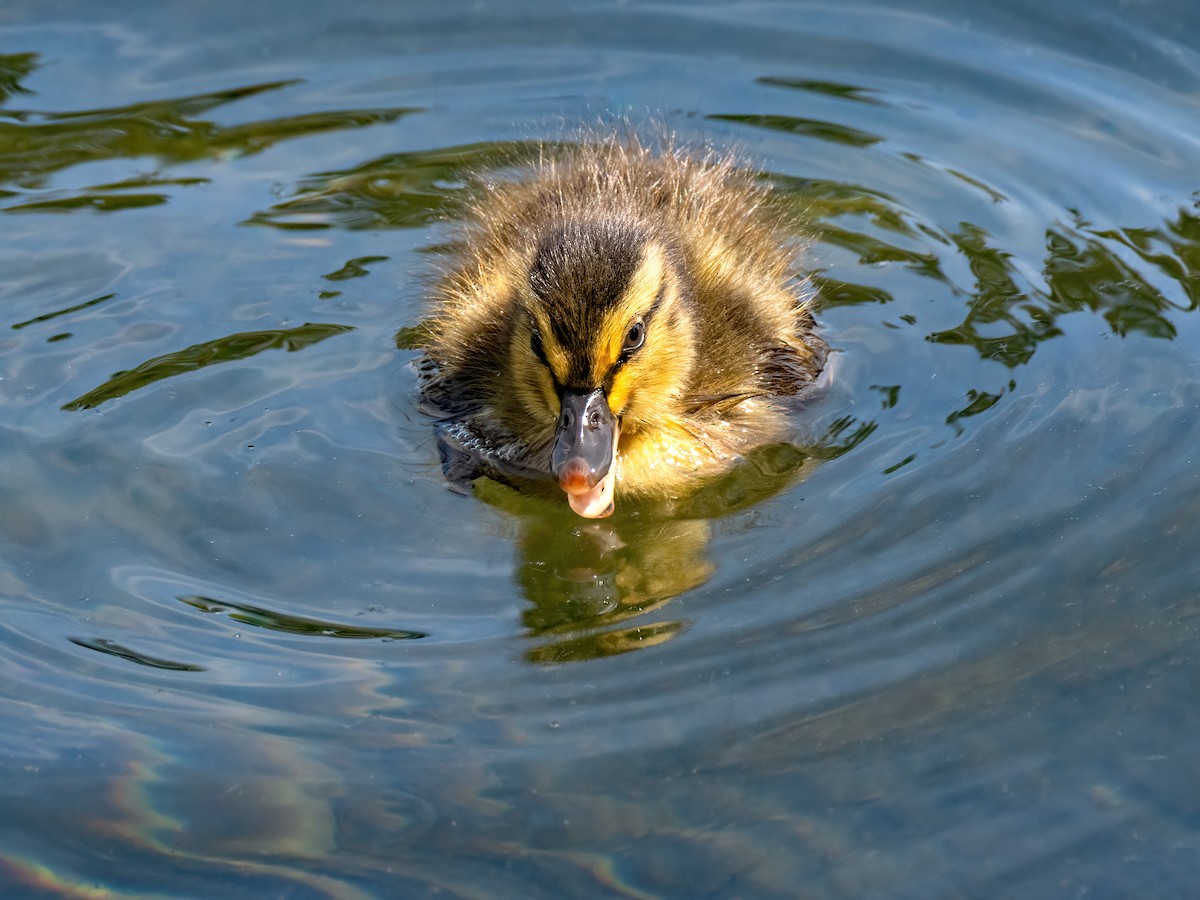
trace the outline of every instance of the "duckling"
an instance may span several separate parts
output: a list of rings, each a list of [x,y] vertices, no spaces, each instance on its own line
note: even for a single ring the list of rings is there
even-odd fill
[[[683,496],[730,468],[750,449],[783,439],[788,429],[782,399],[812,385],[824,366],[827,346],[815,333],[808,291],[792,272],[797,248],[765,188],[727,156],[690,154],[671,146],[657,152],[637,139],[610,138],[544,157],[526,176],[482,184],[468,204],[461,239],[434,291],[422,385],[424,408],[437,418],[446,474],[466,480],[482,473],[530,491],[549,486],[583,518],[610,516],[617,497],[670,498]]]

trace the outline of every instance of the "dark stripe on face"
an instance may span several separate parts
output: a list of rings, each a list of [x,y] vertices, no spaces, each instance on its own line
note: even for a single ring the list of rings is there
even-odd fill
[[[569,371],[565,373],[568,386],[581,389],[588,386],[594,342],[602,329],[607,314],[619,303],[642,259],[646,237],[638,228],[618,219],[601,219],[568,222],[546,234],[536,250],[528,274],[530,288],[544,307],[553,336],[569,359]]]
[[[547,357],[541,335],[536,323],[530,322],[531,330],[530,347],[535,356],[548,372],[552,382],[553,388],[556,394],[561,395],[562,387],[558,380],[554,370]]]

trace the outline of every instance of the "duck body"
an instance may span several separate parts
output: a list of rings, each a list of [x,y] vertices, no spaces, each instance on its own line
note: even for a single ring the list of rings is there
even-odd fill
[[[546,158],[526,177],[480,184],[466,210],[461,240],[435,290],[422,382],[425,409],[438,419],[444,462],[451,477],[463,481],[482,473],[530,491],[565,492],[573,510],[586,517],[608,516],[617,497],[667,498],[685,495],[733,466],[747,451],[785,437],[788,427],[782,400],[811,386],[823,367],[827,347],[815,334],[804,285],[792,272],[798,247],[772,208],[767,191],[725,157],[694,157],[674,149],[656,153],[638,141],[611,139]]]

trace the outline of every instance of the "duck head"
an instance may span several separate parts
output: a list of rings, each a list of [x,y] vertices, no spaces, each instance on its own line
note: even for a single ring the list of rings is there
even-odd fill
[[[686,277],[679,257],[666,240],[642,226],[615,217],[610,220],[569,221],[545,233],[531,253],[528,270],[520,282],[509,351],[514,377],[514,399],[522,414],[530,418],[530,431],[553,434],[549,467],[575,513],[591,519],[613,513],[622,435],[631,440],[644,431],[671,426],[697,355]]]

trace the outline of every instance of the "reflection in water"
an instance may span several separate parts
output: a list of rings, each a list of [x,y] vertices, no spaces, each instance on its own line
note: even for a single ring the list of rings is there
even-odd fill
[[[958,250],[967,258],[976,281],[963,323],[928,334],[929,342],[973,346],[982,358],[997,361],[1012,370],[1029,362],[1040,343],[1063,334],[1057,322],[1061,315],[1085,311],[1101,314],[1115,335],[1139,333],[1149,337],[1171,339],[1177,334],[1169,315],[1181,309],[1195,310],[1200,293],[1200,219],[1182,209],[1177,219],[1158,229],[1122,229],[1096,233],[1080,220],[1070,229],[1058,225],[1047,229],[1041,283],[1032,282],[1019,274],[1010,254],[993,245],[983,229],[966,223],[950,236]],[[960,420],[992,409],[1004,394],[974,389],[967,391],[967,405],[947,415],[947,423],[957,428]],[[1182,291],[1187,303],[1172,303],[1166,293],[1122,259],[1129,249],[1173,283],[1173,289]],[[1009,380],[1006,393],[1015,393],[1016,380]]]
[[[881,136],[832,122],[798,117],[775,115],[746,115],[720,114],[707,116],[712,120],[733,122],[806,137],[810,137],[852,147],[868,147],[883,140]]]
[[[803,178],[779,173],[768,173],[764,175],[793,211],[794,218],[820,243],[845,249],[853,253],[861,264],[870,266],[888,263],[901,263],[907,269],[941,283],[950,283],[943,271],[939,255],[941,240],[930,246],[929,237],[937,233],[887,194],[854,183]],[[890,302],[890,295],[878,289],[870,289],[866,295],[851,291],[851,297],[858,300],[870,299],[874,302]],[[889,234],[907,241],[910,246],[902,246],[884,239]],[[822,307],[834,305],[823,295]]]
[[[824,80],[783,78],[771,76],[763,76],[754,80],[759,84],[801,90],[842,100],[848,100],[878,106],[885,106],[889,105],[875,95],[880,92],[872,88],[846,84]]]
[[[0,54],[0,104],[4,103],[14,94],[18,93],[29,94],[29,90],[20,85],[20,81],[38,68],[39,53],[20,53],[18,54]]]
[[[117,293],[108,293],[80,303],[41,314],[24,321],[12,324],[11,329],[18,330],[43,322],[50,321],[59,317],[68,315],[97,306],[116,297]]]
[[[1123,335],[1137,331],[1151,337],[1172,338],[1177,331],[1167,315],[1177,308],[1162,292],[1120,258],[1120,247],[1133,249],[1135,239],[1141,243],[1143,258],[1176,280],[1189,296],[1188,310],[1195,307],[1196,280],[1200,270],[1194,270],[1196,245],[1190,244],[1192,259],[1188,259],[1187,244],[1168,238],[1162,229],[1098,233],[1090,232],[1083,222],[1070,231],[1059,226],[1046,231],[1046,255],[1042,271],[1044,285],[1024,281],[1013,266],[1010,254],[992,245],[983,229],[967,224],[951,238],[966,257],[977,280],[968,313],[961,325],[929,335],[931,342],[971,345],[983,356],[1012,368],[1027,363],[1040,342],[1062,334],[1056,323],[1060,315],[1087,310],[1102,314],[1114,333]],[[1166,230],[1176,235],[1196,234],[1196,218],[1184,212]],[[1165,244],[1169,254],[1151,254],[1148,246],[1157,239]],[[1009,332],[994,336],[997,325]]]
[[[520,165],[533,160],[549,145],[531,142],[495,142],[390,155],[373,159],[346,170],[314,173],[301,180],[295,196],[250,217],[247,223],[299,229],[330,228],[363,229],[417,227],[430,224],[450,210],[453,199],[458,195],[465,175]]]
[[[781,443],[758,449],[739,467],[685,500],[662,504],[624,503],[608,520],[582,521],[560,497],[550,501],[520,493],[484,477],[475,482],[474,493],[485,501],[513,515],[518,530],[516,580],[532,606],[521,618],[529,635],[540,643],[526,654],[529,661],[546,664],[598,659],[662,644],[687,630],[687,621],[661,615],[667,601],[706,582],[716,569],[708,554],[712,521],[776,494],[806,477],[818,463],[846,453],[875,431],[876,424],[842,416],[829,427],[824,439],[810,448]],[[633,625],[625,623],[653,612],[661,616]]]
[[[706,581],[714,568],[706,553],[710,527],[705,519],[674,519],[655,516],[652,510],[627,505],[607,520],[583,521],[563,502],[549,502],[523,494],[485,478],[475,482],[475,494],[513,515],[518,529],[516,579],[532,606],[521,618],[530,636],[540,643],[526,654],[532,662],[553,663],[603,658],[667,641],[686,628],[685,622],[669,619],[624,628],[626,620],[658,609],[670,599]]]
[[[394,121],[419,109],[411,108],[340,110],[225,126],[198,117],[224,105],[298,84],[295,80],[271,82],[174,99],[145,102],[104,109],[59,113],[7,109],[0,123],[0,182],[18,189],[0,193],[1,209],[7,212],[62,212],[84,209],[110,211],[150,206],[168,202],[169,193],[157,189],[208,183],[206,178],[170,178],[157,175],[138,175],[120,181],[89,186],[76,191],[54,190],[47,185],[53,174],[79,165],[107,160],[153,157],[165,166],[235,155],[243,156],[260,152],[279,142],[324,132],[366,127]],[[31,71],[37,60],[32,54],[0,57],[0,102],[21,89],[15,80]]]
[[[233,621],[277,632],[325,637],[356,639],[411,640],[427,637],[424,632],[352,625],[276,612],[262,607],[199,596],[183,596],[177,598],[180,602],[206,613],[225,614]]]
[[[1009,380],[1005,390],[1000,392],[990,392],[973,389],[969,389],[966,393],[967,402],[965,406],[950,413],[946,418],[946,423],[955,428],[957,434],[963,434],[963,427],[959,420],[981,414],[991,409],[1001,400],[1005,393],[1013,393],[1016,389],[1016,381]]]
[[[996,245],[985,229],[967,222],[952,232],[918,221],[892,197],[857,185],[806,180],[772,174],[768,177],[793,203],[799,217],[806,209],[815,219],[810,227],[818,241],[853,252],[864,266],[894,263],[951,289],[963,299],[966,310],[962,323],[927,334],[931,343],[972,346],[982,358],[1015,369],[1028,363],[1041,343],[1063,334],[1057,320],[1063,315],[1086,311],[1102,315],[1116,336],[1138,333],[1155,338],[1173,339],[1177,329],[1170,316],[1181,310],[1192,311],[1200,304],[1200,217],[1185,209],[1161,227],[1097,230],[1078,218],[1070,227],[1056,223],[1045,229],[1045,253],[1039,278],[1031,278],[1029,265],[1017,267],[1011,253]],[[890,294],[882,289],[830,279],[817,272],[811,277],[818,290],[818,310],[860,304],[893,302]],[[960,420],[991,410],[1004,395],[1016,391],[1016,380],[1009,380],[1004,391],[967,390],[965,404],[946,414],[946,422],[961,432]],[[939,244],[951,247],[966,260],[975,281],[971,286],[956,284],[945,273]],[[1131,253],[1162,277],[1162,285],[1127,261]],[[882,236],[891,232],[910,246],[891,243]],[[1172,302],[1170,294],[1183,294],[1183,302]],[[914,241],[928,250],[912,250]]]
[[[224,362],[246,359],[266,350],[279,349],[298,351],[335,335],[353,330],[352,326],[324,323],[310,323],[294,328],[237,333],[150,359],[130,370],[118,372],[102,384],[63,406],[69,411],[91,408],[161,380]]]
[[[204,666],[170,660],[150,655],[136,651],[110,640],[101,638],[87,639],[72,637],[70,641],[78,646],[93,650],[133,662],[147,667],[175,671],[196,672],[205,671]]]

